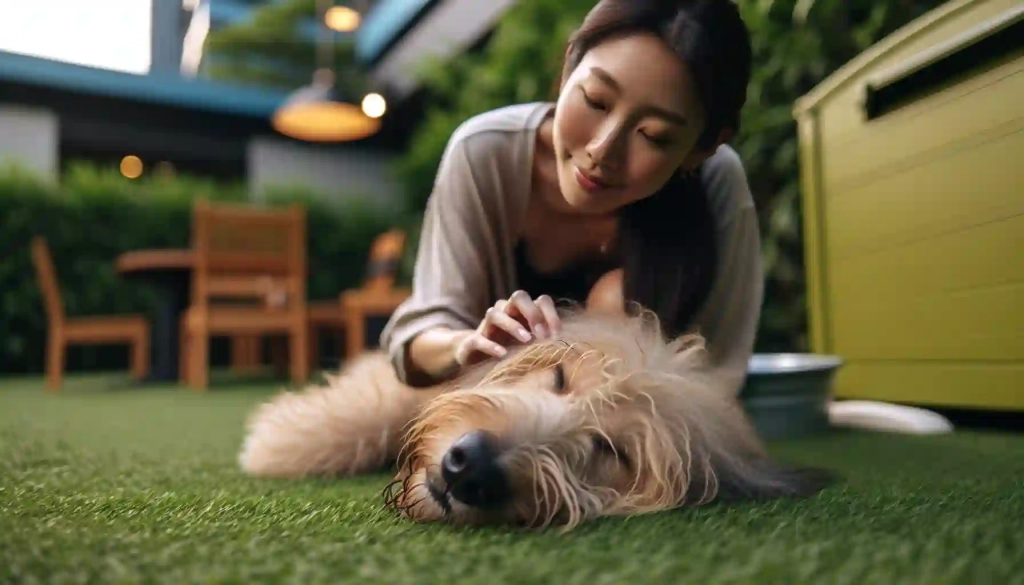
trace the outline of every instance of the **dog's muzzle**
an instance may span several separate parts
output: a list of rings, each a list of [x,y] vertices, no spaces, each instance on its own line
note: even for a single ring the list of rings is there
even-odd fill
[[[451,496],[456,500],[468,506],[484,509],[498,508],[508,503],[512,495],[507,475],[499,462],[500,451],[496,437],[492,434],[484,431],[472,431],[457,439],[444,455],[441,467],[443,479]]]

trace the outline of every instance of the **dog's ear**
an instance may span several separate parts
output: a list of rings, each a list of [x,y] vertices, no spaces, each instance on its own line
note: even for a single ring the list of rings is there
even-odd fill
[[[813,467],[796,467],[783,465],[766,458],[761,458],[737,464],[731,463],[714,469],[718,484],[718,499],[724,503],[732,503],[746,501],[762,501],[781,498],[805,498],[813,496],[838,481],[840,476],[831,471]]]

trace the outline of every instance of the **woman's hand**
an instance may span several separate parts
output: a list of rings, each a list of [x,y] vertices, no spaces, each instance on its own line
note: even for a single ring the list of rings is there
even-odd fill
[[[518,290],[506,300],[500,300],[487,310],[484,318],[476,329],[460,341],[455,351],[455,360],[462,366],[479,362],[488,356],[499,358],[505,356],[508,347],[515,343],[528,343],[536,339],[545,339],[560,329],[561,323],[552,299],[547,295],[541,295],[535,301],[524,291]]]

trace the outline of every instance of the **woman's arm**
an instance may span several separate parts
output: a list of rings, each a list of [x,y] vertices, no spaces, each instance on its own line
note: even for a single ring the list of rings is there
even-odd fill
[[[710,162],[703,178],[708,194],[718,202],[720,211],[716,216],[718,255],[715,280],[709,298],[697,319],[697,326],[706,339],[715,366],[716,376],[731,392],[738,393],[744,384],[754,346],[762,308],[764,279],[758,218],[744,169],[738,156],[731,148],[723,146]]]
[[[755,342],[760,317],[763,293],[764,279],[761,262],[757,215],[751,207],[731,220],[723,236],[723,244],[720,248],[720,273],[710,299],[700,321],[701,329],[707,338],[709,349],[722,381],[731,392],[738,393],[744,384]]]
[[[388,353],[399,379],[412,386],[424,386],[438,382],[450,376],[456,369],[454,351],[463,337],[472,333],[492,303],[488,295],[493,262],[488,261],[487,251],[495,247],[493,228],[484,201],[486,186],[478,184],[479,170],[472,167],[468,153],[470,148],[478,149],[482,147],[471,135],[457,134],[452,139],[443,157],[434,187],[425,209],[414,270],[411,296],[393,314],[381,335],[381,344]]]
[[[409,343],[405,353],[405,363],[404,368],[407,383],[413,386],[426,386],[445,380],[458,371],[459,366],[454,357],[456,349],[463,340],[474,332],[470,329],[455,330],[442,325],[424,331],[413,338]]]

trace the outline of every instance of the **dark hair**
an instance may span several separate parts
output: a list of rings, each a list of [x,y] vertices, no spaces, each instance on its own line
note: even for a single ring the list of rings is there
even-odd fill
[[[706,125],[695,145],[702,150],[713,147],[723,129],[739,130],[740,111],[745,102],[751,66],[751,50],[749,34],[733,0],[600,0],[570,39],[563,72],[563,80],[576,68],[588,50],[609,38],[636,33],[656,33],[686,63],[694,78],[696,89],[706,114]],[[697,172],[687,177],[677,172],[658,192],[621,209],[617,247],[624,269],[624,293],[628,308],[632,301],[654,311],[668,335],[680,334],[690,327],[710,291],[715,274],[716,253],[714,220]]]

